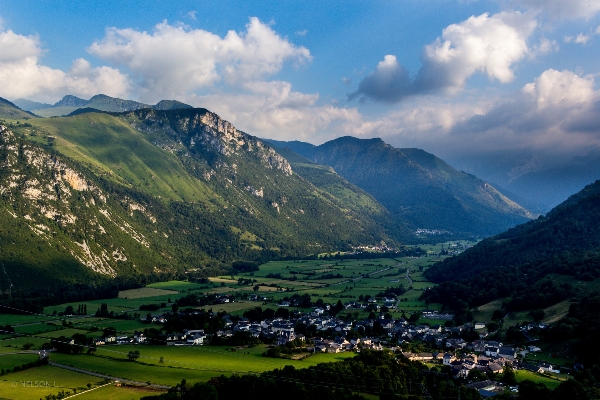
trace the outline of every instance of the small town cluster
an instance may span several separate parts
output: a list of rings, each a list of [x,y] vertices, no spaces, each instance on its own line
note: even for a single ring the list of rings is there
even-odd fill
[[[479,335],[480,339],[469,342],[460,337],[463,332],[478,330],[486,327],[484,323],[468,323],[461,326],[450,327],[441,325],[418,325],[403,318],[395,319],[387,318],[383,312],[376,318],[350,321],[329,315],[326,307],[313,309],[311,313],[297,313],[289,318],[276,318],[253,321],[227,314],[220,316],[223,322],[223,329],[210,334],[201,329],[185,329],[180,332],[162,334],[158,343],[154,338],[151,343],[172,346],[188,346],[209,344],[215,337],[226,340],[240,334],[277,346],[283,346],[293,341],[305,343],[304,347],[308,353],[326,352],[330,353],[349,352],[359,352],[363,349],[382,350],[387,349],[401,354],[409,360],[437,364],[449,367],[454,378],[468,378],[472,371],[477,370],[489,376],[503,372],[505,365],[509,364],[514,369],[524,369],[535,372],[548,373],[561,373],[554,366],[544,363],[533,365],[520,362],[518,355],[524,356],[528,353],[541,352],[540,348],[535,346],[517,347],[507,346],[497,341],[484,340],[485,334]],[[95,340],[95,345],[120,344],[142,344],[150,342],[143,332],[137,332],[132,336],[109,335]],[[416,353],[402,351],[411,343],[416,342],[436,351]],[[451,320],[452,315],[434,312],[425,312],[423,317]],[[152,321],[157,324],[164,324],[171,315],[152,315]],[[536,324],[537,328],[545,329],[548,325]],[[521,327],[525,333],[532,324]],[[186,313],[196,314],[201,312],[186,310]],[[345,303],[345,309],[350,308],[353,304]]]

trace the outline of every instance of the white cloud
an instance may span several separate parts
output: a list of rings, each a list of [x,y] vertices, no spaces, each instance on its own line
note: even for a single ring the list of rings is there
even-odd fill
[[[71,69],[67,72],[50,68],[39,63],[43,53],[38,36],[23,36],[9,30],[0,32],[0,84],[0,95],[12,99],[23,97],[34,97],[39,100],[54,101],[66,94],[72,94],[80,96],[91,96],[95,94],[102,93],[113,96],[125,96],[129,89],[127,76],[122,74],[118,70],[108,67],[92,67],[85,59],[78,59],[74,61]]]
[[[357,91],[349,95],[349,100],[362,95],[381,101],[388,102],[396,102],[408,95],[411,88],[411,83],[408,71],[398,63],[395,55],[386,55],[383,61],[378,63],[376,70],[363,79],[360,83]]]
[[[595,95],[594,86],[594,80],[591,78],[583,78],[568,70],[560,71],[549,69],[544,72],[531,83],[529,83],[523,87],[522,91],[534,99],[539,110],[549,107],[555,107],[568,108],[582,104],[589,104],[593,99]]]
[[[296,35],[301,36],[306,36],[306,35],[308,32],[308,30],[306,29],[303,30],[295,32]]]
[[[514,78],[513,65],[522,59],[531,51],[526,42],[536,26],[536,20],[532,16],[518,12],[503,12],[492,16],[486,13],[479,16],[473,16],[463,22],[446,27],[436,41],[426,46],[422,56],[423,65],[415,79],[411,81],[406,70],[397,61],[395,56],[389,54],[378,64],[377,69],[362,80],[357,91],[349,95],[350,100],[361,95],[379,101],[396,102],[407,96],[437,91],[444,91],[448,93],[456,93],[464,88],[469,77],[476,73],[486,74],[490,79],[506,83],[511,82]],[[540,44],[539,51],[551,51],[553,42],[548,41]]]
[[[551,40],[547,38],[543,37],[539,40],[539,44],[535,45],[530,49],[529,58],[534,59],[540,56],[559,51],[559,46],[556,40]]]
[[[589,19],[593,17],[596,13],[600,11],[600,2],[596,0],[513,0],[512,3],[518,5],[540,12],[542,12],[554,19],[579,19],[577,18]]]
[[[195,21],[197,20],[196,13],[197,15],[197,11],[196,10],[192,10],[188,12],[187,15],[189,18]]]
[[[527,39],[536,27],[536,22],[530,15],[517,12],[503,12],[490,17],[487,13],[477,16],[473,16],[459,24],[453,24],[444,29],[441,37],[431,44],[426,46],[423,57],[423,65],[416,82],[425,89],[436,89],[443,88],[452,92],[463,88],[468,78],[477,72],[485,73],[490,79],[495,79],[503,83],[511,82],[515,77],[512,68],[513,64],[525,57],[528,51]]]
[[[280,72],[285,61],[301,63],[311,60],[310,52],[305,47],[298,47],[278,35],[267,25],[255,18],[251,18],[244,33],[240,34],[230,30],[224,38],[207,31],[170,25],[166,22],[157,25],[152,33],[142,32],[132,29],[109,28],[104,39],[91,45],[88,50],[92,55],[120,66],[127,66],[140,80],[139,86],[143,98],[153,101],[163,98],[195,93],[199,89],[213,86],[222,79],[230,85],[241,84]]]

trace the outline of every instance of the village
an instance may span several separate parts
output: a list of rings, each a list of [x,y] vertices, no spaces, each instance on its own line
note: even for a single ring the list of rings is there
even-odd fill
[[[332,304],[322,307],[314,307],[310,313],[291,312],[289,318],[278,317],[253,320],[228,314],[219,316],[223,322],[223,329],[210,334],[201,329],[184,329],[180,332],[162,334],[159,341],[150,339],[141,332],[136,332],[131,336],[110,335],[95,340],[94,345],[99,346],[114,344],[147,344],[173,346],[188,346],[209,345],[216,337],[223,341],[239,335],[255,339],[272,347],[300,347],[305,357],[317,353],[359,352],[364,349],[391,351],[409,360],[422,362],[431,367],[437,367],[455,379],[462,379],[474,388],[489,395],[505,389],[494,377],[505,372],[507,368],[545,374],[559,374],[560,370],[555,366],[542,362],[534,364],[523,362],[528,353],[536,353],[542,350],[534,345],[518,347],[487,339],[488,333],[484,330],[486,323],[469,323],[459,326],[448,326],[436,324],[416,324],[404,318],[394,319],[382,311],[374,318],[349,320],[328,314]],[[348,302],[342,305],[346,311],[372,304],[379,310],[393,302],[393,298],[380,298],[378,305],[375,301],[364,303]],[[434,311],[425,311],[422,316],[436,320],[445,319],[451,322],[453,315]],[[152,316],[152,323],[160,325],[165,323],[174,315],[166,313]],[[526,325],[521,328],[524,334],[533,329],[547,329],[547,325],[539,323]],[[474,332],[481,331],[477,340],[467,341],[460,336],[465,332]],[[178,317],[188,314],[200,314],[198,310],[187,309],[179,312]],[[408,351],[414,344],[429,351],[416,353]],[[290,307],[289,302],[280,302],[281,307]]]

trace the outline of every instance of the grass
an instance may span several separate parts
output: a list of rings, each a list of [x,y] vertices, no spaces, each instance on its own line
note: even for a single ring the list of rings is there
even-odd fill
[[[37,360],[38,358],[37,354],[5,354],[0,357],[0,369],[4,370],[13,368],[16,366],[20,366],[27,363],[32,362]]]
[[[31,349],[40,349],[43,344],[49,341],[48,339],[33,337],[25,336],[27,337],[17,337],[5,339],[0,341],[0,354],[12,353],[23,350],[23,346],[27,343],[33,343],[34,345]]]
[[[147,285],[146,288],[153,288],[171,290],[180,292],[189,290],[202,289],[206,288],[206,284],[201,284],[183,281],[169,281],[167,282],[159,282]]]
[[[48,365],[6,375],[0,377],[0,392],[2,397],[23,400],[36,400],[44,397],[48,395],[55,395],[62,391],[68,391],[72,393],[73,389],[82,390],[87,389],[86,385],[90,383],[95,386],[100,383],[99,378],[86,375]]]
[[[541,383],[550,389],[555,389],[565,379],[553,378],[549,377],[545,375],[525,370],[519,370],[515,371],[516,375],[517,383],[527,379],[531,380],[536,383]]]
[[[78,400],[104,400],[108,399],[115,400],[136,400],[146,396],[152,396],[164,393],[153,390],[128,386],[116,387],[114,384],[110,384],[88,392],[78,395]]]
[[[172,290],[168,290],[156,288],[148,287],[133,289],[121,291],[119,292],[118,297],[122,299],[135,299],[151,297],[177,294],[179,292]]]
[[[124,120],[105,114],[90,113],[68,118],[34,119],[30,121],[36,128],[56,137],[55,149],[65,155],[89,166],[97,173],[129,186],[143,187],[153,195],[172,200],[181,200],[207,203],[212,194],[211,190],[199,180],[190,176],[175,155],[152,145],[152,139],[133,129]],[[137,149],[133,153],[130,149]]]
[[[208,346],[187,347],[153,346],[108,346],[98,348],[95,356],[83,355],[72,355],[53,353],[50,358],[54,361],[122,378],[168,385],[175,385],[185,378],[189,382],[207,381],[211,377],[236,373],[258,373],[278,368],[282,368],[286,365],[293,365],[297,368],[304,368],[324,362],[336,361],[355,356],[351,353],[327,354],[319,354],[301,361],[263,357],[262,353],[266,350],[266,346],[259,346],[232,351],[228,348]],[[127,362],[127,353],[134,349],[141,352],[140,362]],[[160,357],[164,357],[164,365],[159,364]]]
[[[12,326],[20,324],[23,324],[35,322],[41,322],[51,320],[55,318],[51,316],[39,315],[26,315],[4,314],[0,314],[0,321],[2,321],[2,325],[8,324]]]

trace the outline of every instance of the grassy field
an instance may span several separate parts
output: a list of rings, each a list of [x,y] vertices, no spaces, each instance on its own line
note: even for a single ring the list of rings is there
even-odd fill
[[[554,389],[566,378],[561,378],[557,377],[553,378],[548,376],[525,370],[519,370],[515,371],[516,375],[517,383],[527,379],[531,380],[537,383],[542,383],[550,389]]]
[[[105,386],[99,387],[97,389],[91,390],[81,394],[76,398],[79,400],[104,400],[108,399],[113,400],[136,400],[146,396],[151,396],[160,394],[161,392],[143,388],[144,387],[131,387],[125,386],[117,387],[112,383]]]
[[[0,377],[0,396],[11,399],[28,400],[36,400],[52,394],[55,395],[62,391],[68,391],[72,393],[74,389],[80,391],[86,389],[89,382],[93,386],[100,384],[99,378],[47,365],[7,375]]]
[[[0,356],[0,369],[4,370],[13,368],[31,362],[36,361],[38,358],[37,354],[4,354]]]
[[[335,361],[354,356],[354,353],[324,354],[317,354],[312,357],[299,361],[285,359],[263,357],[262,353],[266,350],[266,346],[258,346],[251,348],[245,348],[233,351],[229,348],[208,346],[181,347],[161,346],[134,346],[125,345],[99,347],[95,355],[71,355],[54,353],[50,356],[52,361],[114,376],[121,378],[167,385],[174,385],[185,379],[190,382],[205,381],[215,376],[248,373],[258,373],[277,368],[282,368],[286,365],[292,365],[298,368],[304,368],[324,362]],[[126,359],[129,350],[140,350],[141,356],[137,362],[131,362]],[[160,364],[160,357],[164,357],[164,364]]]
[[[177,294],[179,291],[161,289],[148,287],[142,287],[144,288],[133,289],[121,291],[119,293],[118,298],[125,299],[135,299],[152,297],[170,295]]]

